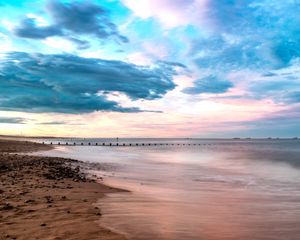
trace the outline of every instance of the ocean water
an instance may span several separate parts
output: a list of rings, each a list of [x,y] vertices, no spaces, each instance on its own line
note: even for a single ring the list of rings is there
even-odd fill
[[[118,143],[166,143],[170,145],[144,146],[120,146],[116,147],[98,146],[59,146],[54,150],[40,154],[64,157],[69,157],[90,162],[101,163],[105,166],[104,170],[90,170],[94,174],[104,175],[104,183],[112,186],[130,190],[130,192],[115,193],[108,195],[97,203],[103,208],[103,215],[100,220],[100,224],[127,235],[129,239],[140,240],[144,239],[181,240],[217,240],[222,239],[227,240],[257,240],[300,240],[300,140],[250,140],[239,140],[155,139],[118,139]],[[98,142],[116,142],[116,139],[71,139],[74,141],[94,144]],[[63,139],[50,139],[54,143]],[[40,141],[49,141],[49,139],[41,139]]]

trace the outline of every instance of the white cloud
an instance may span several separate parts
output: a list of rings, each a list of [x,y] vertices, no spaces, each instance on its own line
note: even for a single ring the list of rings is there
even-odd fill
[[[32,13],[30,13],[25,15],[29,18],[30,18],[34,19],[37,26],[49,26],[49,23],[42,17]]]
[[[7,52],[12,50],[12,44],[9,38],[9,37],[4,34],[0,32],[0,43],[1,41],[0,48],[0,52]]]
[[[144,53],[140,52],[137,52],[129,54],[128,53],[127,60],[130,62],[137,65],[151,65],[152,63],[151,59]]]
[[[163,59],[169,55],[170,50],[168,46],[165,43],[161,42],[155,42],[145,41],[142,45],[143,49],[147,54],[148,55],[154,58],[159,59]]]
[[[8,30],[11,31],[15,28],[15,23],[13,23],[13,22],[6,19],[3,19],[1,22],[2,26]]]
[[[69,40],[58,37],[51,37],[44,40],[43,39],[43,43],[52,48],[70,52],[75,51],[77,49],[77,45],[70,41]]]
[[[136,16],[145,19],[152,17],[157,18],[166,28],[170,28],[174,27],[187,25],[197,21],[198,25],[203,18],[205,14],[208,0],[146,0],[138,0],[140,1],[132,0],[123,0],[124,5],[133,11]]]

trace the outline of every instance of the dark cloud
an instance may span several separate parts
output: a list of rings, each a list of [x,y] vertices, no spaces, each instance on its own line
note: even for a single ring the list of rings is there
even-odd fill
[[[54,55],[32,54],[20,52],[12,52],[6,54],[5,58],[0,61],[0,109],[5,110],[14,110],[34,112],[48,112],[79,113],[99,111],[137,112],[142,111],[138,108],[129,108],[121,107],[120,103],[108,100],[106,96],[109,93],[119,93],[124,94],[133,100],[144,99],[150,100],[160,98],[169,91],[175,88],[172,78],[176,73],[173,66],[166,63],[160,63],[155,67],[138,66],[120,61],[111,61],[99,59],[95,59],[83,58],[72,55]]]
[[[97,5],[93,4],[89,2],[79,2],[63,3],[59,1],[55,0],[50,0],[48,4],[47,8],[52,17],[55,22],[55,24],[60,26],[68,31],[78,34],[90,34],[94,35],[100,39],[105,39],[112,36],[117,37],[120,41],[124,42],[128,42],[128,39],[125,37],[120,35],[115,24],[111,22],[108,16],[108,12],[104,9]]]
[[[274,55],[279,62],[281,67],[284,67],[288,65],[294,60],[299,58],[300,56],[300,48],[299,44],[300,40],[300,33],[298,29],[297,28],[297,32],[290,33],[285,37],[283,37],[274,41],[275,42],[274,46],[272,50]]]
[[[108,11],[97,5],[90,2],[80,2],[76,1],[72,2],[64,2],[56,0],[50,0],[47,4],[46,8],[52,20],[52,24],[48,26],[37,26],[33,18],[27,18],[22,21],[19,26],[14,29],[14,33],[19,37],[35,39],[42,39],[55,36],[64,36],[79,45],[80,48],[84,48],[88,47],[87,42],[79,39],[77,37],[90,35],[95,37],[100,40],[113,39],[119,42],[127,43],[128,39],[120,34],[115,24],[110,20]]]
[[[291,91],[283,96],[286,97],[284,98],[285,102],[290,103],[300,103],[300,89],[297,91]]]
[[[207,93],[216,93],[214,94],[222,93],[226,92],[229,88],[233,87],[233,84],[230,82],[226,80],[220,80],[218,77],[214,76],[209,76],[198,80],[194,82],[194,86],[193,87],[189,87],[184,89],[183,92],[187,94],[192,94],[192,95],[196,94]]]
[[[68,124],[66,122],[62,121],[52,121],[48,122],[43,122],[37,123],[40,125],[63,125]]]
[[[40,122],[36,124],[43,125],[84,125],[81,123],[76,123],[61,121],[51,121],[47,122]]]
[[[32,18],[27,18],[22,21],[18,27],[14,29],[15,34],[20,37],[27,38],[38,39],[42,39],[53,36],[61,36],[62,32],[60,28],[56,26],[51,26],[41,27],[37,26],[34,19]]]
[[[164,64],[166,66],[168,66],[172,68],[173,67],[177,67],[187,70],[187,68],[184,64],[176,62],[166,61],[159,61],[159,63]]]
[[[27,119],[16,117],[0,117],[0,124],[25,124],[26,120]]]
[[[71,41],[77,45],[78,49],[86,49],[90,47],[90,43],[89,42],[85,40],[81,40],[73,37],[68,36],[64,37]]]

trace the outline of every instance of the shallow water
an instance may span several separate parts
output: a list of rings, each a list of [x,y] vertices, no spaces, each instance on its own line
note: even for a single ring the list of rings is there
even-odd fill
[[[174,139],[173,142],[202,143],[198,146],[107,147],[78,146],[74,147],[60,147],[56,150],[45,153],[57,156],[70,157],[93,162],[106,163],[112,167],[103,172],[93,171],[105,175],[105,183],[114,186],[131,190],[131,193],[118,193],[109,195],[99,203],[103,208],[103,216],[101,220],[101,224],[125,234],[132,239],[181,239],[203,239],[207,240],[224,239],[269,239],[280,240],[284,239],[293,240],[300,239],[300,140],[182,140]]]

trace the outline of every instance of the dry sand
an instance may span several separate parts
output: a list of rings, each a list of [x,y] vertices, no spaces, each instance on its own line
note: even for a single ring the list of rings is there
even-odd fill
[[[51,149],[50,146],[29,142],[24,142],[5,140],[0,140],[0,240],[7,239],[22,239],[26,240],[37,239],[41,240],[46,239],[52,240],[67,239],[90,240],[95,239],[108,240],[119,240],[127,239],[123,236],[113,232],[100,226],[99,222],[101,219],[101,210],[95,204],[104,194],[119,191],[86,178],[79,168],[80,162],[69,159],[29,156],[16,153]]]

